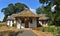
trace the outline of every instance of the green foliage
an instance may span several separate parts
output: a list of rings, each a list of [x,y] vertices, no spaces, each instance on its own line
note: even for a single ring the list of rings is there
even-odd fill
[[[60,24],[60,23],[57,23],[60,21],[60,0],[39,0],[40,4],[41,2],[45,8],[46,13],[47,11],[52,13],[49,14],[49,16],[50,16],[52,21],[56,24]],[[53,5],[57,5],[55,9],[55,12],[51,12],[50,10]],[[45,6],[44,5],[45,3],[49,4]],[[40,12],[40,11],[39,9],[39,12],[38,11],[36,12],[38,13],[41,14],[39,13]],[[57,20],[58,22],[56,22]],[[49,1],[50,1],[50,2],[49,3]]]
[[[60,27],[57,27],[56,34],[56,36],[60,36]]]
[[[8,15],[12,15],[13,13],[17,13],[22,11],[26,8],[28,8],[25,4],[21,3],[17,3],[13,4],[12,3],[10,4],[6,7],[1,10],[3,13],[4,11],[5,16],[3,20],[4,21],[6,21]]]
[[[60,36],[60,27],[54,27],[51,26],[47,27],[41,27],[40,30],[44,32],[50,32],[54,35],[52,36]]]
[[[43,3],[48,3],[48,0],[39,0],[39,2],[45,4]]]
[[[54,32],[55,30],[55,28],[53,27],[44,27],[40,28],[41,31],[46,32],[46,31],[49,32]]]
[[[46,13],[46,12],[43,7],[42,8],[38,8],[36,13],[39,14]]]
[[[44,4],[45,3],[49,3],[49,1],[53,3],[51,4],[59,4],[60,0],[39,0],[39,2]]]
[[[5,22],[8,16],[6,15],[5,14],[3,21],[4,22]]]
[[[54,32],[55,28],[53,27],[48,27],[48,32]]]
[[[36,11],[37,9],[36,13],[39,14],[50,14],[50,12],[47,8],[46,9],[43,5],[42,8],[37,8]]]
[[[52,36],[60,36],[60,26],[58,27],[53,26],[55,27],[51,26],[48,26],[50,27],[42,27],[38,28],[41,30],[39,31],[46,32],[50,32],[54,35]]]
[[[48,23],[49,27],[51,25],[53,25],[53,21],[49,21]]]

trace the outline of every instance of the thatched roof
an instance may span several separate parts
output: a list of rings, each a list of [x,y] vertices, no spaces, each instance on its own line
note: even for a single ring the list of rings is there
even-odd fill
[[[15,20],[16,17],[39,17],[39,20],[48,20],[50,18],[46,16],[48,14],[35,14],[31,11],[29,9],[25,9],[25,10],[19,13],[15,14],[13,14],[6,19],[9,20]]]
[[[19,15],[17,14],[13,14],[10,16],[8,16],[7,20],[15,20],[15,17]]]
[[[48,20],[50,18],[46,15],[48,14],[40,14],[39,17],[40,15],[39,20]]]
[[[15,18],[15,17],[19,15],[17,14],[13,14],[10,16]]]
[[[31,13],[33,12],[28,9],[25,9],[25,10],[21,12],[16,14],[12,14],[11,16],[8,16],[7,20],[15,20],[15,17],[35,17],[37,16],[33,13]]]
[[[7,20],[15,20],[15,17],[9,16],[8,16]]]
[[[25,10],[17,14],[19,15],[15,17],[37,17],[37,15],[33,13],[33,12],[28,9],[25,9]]]
[[[40,20],[48,20],[50,18],[48,17],[43,16],[38,19]]]
[[[12,14],[11,16],[8,16],[7,20],[15,20],[15,18],[16,14]]]

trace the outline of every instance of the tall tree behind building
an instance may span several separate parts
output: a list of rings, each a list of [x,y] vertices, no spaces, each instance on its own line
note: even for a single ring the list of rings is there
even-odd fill
[[[16,13],[20,12],[24,10],[24,8],[28,8],[28,6],[22,3],[18,3],[12,4],[13,3],[10,4],[6,7],[1,10],[3,12],[4,12],[5,17],[4,17],[3,21],[7,21],[6,20],[8,16],[13,14]]]

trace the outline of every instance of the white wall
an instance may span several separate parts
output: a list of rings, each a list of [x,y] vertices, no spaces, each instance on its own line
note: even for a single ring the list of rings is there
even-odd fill
[[[22,22],[21,28],[25,28],[25,24],[23,23]]]
[[[29,27],[32,28],[36,28],[37,26],[37,21],[35,20],[33,20],[33,23],[29,23]]]
[[[10,23],[10,27],[12,27],[13,23],[11,19]]]
[[[20,29],[20,25],[21,24],[17,23],[17,28]]]
[[[35,27],[37,27],[37,22],[35,18],[33,21],[33,27],[37,28]]]
[[[18,20],[17,23],[17,27],[18,29],[23,28],[25,28],[25,26],[22,22],[21,24],[21,20]]]
[[[18,23],[17,26],[18,29],[23,28],[25,28],[25,25],[23,24]]]
[[[7,21],[7,26],[11,25],[10,24],[10,21]]]
[[[13,23],[12,20],[8,20],[7,23],[8,26],[12,27]]]

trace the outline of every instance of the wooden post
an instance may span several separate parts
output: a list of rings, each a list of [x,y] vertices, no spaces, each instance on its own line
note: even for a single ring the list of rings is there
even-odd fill
[[[21,26],[22,24],[20,19],[20,21],[20,28],[21,30]]]

